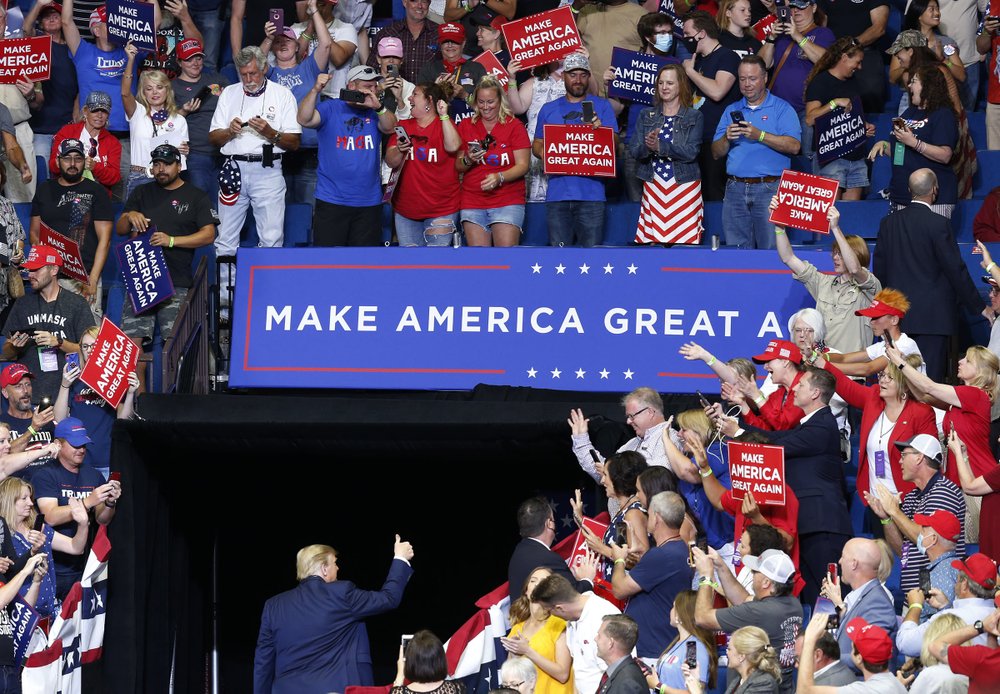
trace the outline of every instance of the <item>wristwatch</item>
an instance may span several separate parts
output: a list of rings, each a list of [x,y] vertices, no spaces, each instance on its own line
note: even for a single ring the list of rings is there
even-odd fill
[[[982,620],[976,620],[973,625],[976,630],[978,634],[982,635],[985,631],[984,625]]]

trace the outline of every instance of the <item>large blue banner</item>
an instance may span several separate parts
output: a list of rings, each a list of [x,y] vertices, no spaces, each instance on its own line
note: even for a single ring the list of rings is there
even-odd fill
[[[304,248],[300,249],[239,249],[229,385],[239,387],[470,389],[481,383],[570,390],[622,392],[643,384],[664,392],[718,392],[718,382],[702,362],[687,362],[677,352],[686,341],[696,341],[723,359],[760,353],[770,338],[787,336],[787,317],[812,301],[773,252],[705,249],[570,249],[524,247],[507,249]],[[824,250],[811,259],[823,270],[831,269],[831,254]]]

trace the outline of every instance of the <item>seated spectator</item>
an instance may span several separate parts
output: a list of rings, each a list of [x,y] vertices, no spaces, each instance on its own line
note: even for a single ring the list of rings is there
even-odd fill
[[[330,78],[327,74],[319,74],[311,91],[299,100],[298,121],[305,131],[312,131],[318,136],[319,164],[313,224],[315,246],[373,246],[381,244],[382,194],[380,184],[380,154],[381,136],[392,132],[397,122],[396,115],[380,103],[375,91],[379,74],[369,66],[359,66],[351,70],[348,88],[363,93],[366,101],[359,103],[337,99],[319,100],[319,95]]]
[[[743,563],[754,572],[753,590],[750,594],[742,587],[717,553],[710,549],[707,555],[696,547],[691,550],[699,580],[698,594],[695,610],[695,620],[698,626],[708,629],[722,630],[731,633],[729,667],[737,670],[744,679],[748,673],[740,669],[741,663],[746,663],[745,659],[733,658],[732,649],[739,643],[738,632],[744,627],[753,626],[762,629],[760,650],[769,644],[773,660],[776,685],[772,691],[778,691],[777,683],[781,683],[782,691],[788,691],[793,682],[795,641],[802,624],[802,604],[792,595],[796,570],[791,559],[786,553],[776,550],[768,550],[759,557],[749,556],[743,557]],[[721,590],[732,607],[714,609],[715,590],[721,583]],[[737,654],[747,656],[745,649],[736,646]],[[713,575],[719,580],[717,585]]]
[[[965,551],[965,500],[960,489],[940,472],[943,462],[941,446],[936,436],[920,434],[907,441],[898,441],[894,444],[901,452],[902,480],[915,484],[915,489],[905,495],[902,502],[881,483],[866,497],[871,509],[881,520],[886,540],[894,553],[901,558],[900,588],[906,592],[919,585],[919,570],[929,566],[929,559],[916,545],[922,527],[913,520],[918,513],[926,517],[938,510],[947,510],[958,519],[962,528],[957,540],[955,550],[958,556],[963,556]]]
[[[87,510],[79,497],[68,498],[66,523],[61,530],[73,529],[73,534],[58,532],[49,524],[43,523],[40,529],[35,529],[37,514],[33,497],[34,491],[32,485],[17,478],[8,478],[0,482],[0,514],[10,531],[14,549],[18,556],[39,555],[45,558],[46,569],[39,579],[37,602],[33,605],[43,618],[54,619],[60,610],[60,600],[57,596],[57,568],[53,556],[53,550],[68,556],[83,555],[87,543],[89,520]],[[26,585],[18,592],[25,597],[30,587]]]
[[[759,53],[762,47],[761,41],[757,39],[751,24],[751,5],[750,0],[721,0],[716,18],[721,29],[720,42],[723,46],[735,52],[741,59],[749,55]]]
[[[7,431],[5,439],[11,443],[7,454],[31,453],[31,459],[18,475],[28,481],[36,470],[55,456],[58,450],[53,447],[52,437],[54,409],[50,407],[34,407],[32,403],[33,397],[32,381],[35,376],[24,366],[16,363],[7,365],[0,373],[0,387],[7,402],[7,407],[0,412],[0,421]]]
[[[485,75],[485,68],[479,63],[466,59],[463,55],[466,38],[464,25],[456,23],[446,23],[438,27],[439,52],[434,58],[423,66],[417,76],[416,83],[447,82],[453,87],[449,112],[457,125],[473,114],[466,100],[473,92],[474,88]]]
[[[969,694],[985,694],[995,688],[999,666],[998,659],[1000,652],[997,648],[994,637],[1000,636],[998,625],[1000,621],[1000,608],[982,620],[972,625],[942,635],[931,644],[928,649],[940,663],[946,664],[952,673],[969,677]],[[984,634],[989,634],[989,645],[973,645],[962,647],[966,642]]]
[[[852,669],[842,661],[841,649],[836,639],[829,631],[825,631],[817,640],[812,654],[814,681],[817,686],[839,687],[852,684],[858,681],[858,677]],[[809,657],[806,653],[802,657]]]
[[[458,169],[462,174],[461,221],[467,244],[471,246],[487,246],[508,247],[517,245],[521,234],[524,217],[525,184],[524,179],[530,164],[531,143],[524,125],[512,113],[505,91],[494,76],[484,76],[473,89],[470,99],[475,114],[457,125],[465,149],[458,160]]]
[[[950,615],[960,618],[963,624],[973,625],[977,620],[985,619],[995,608],[993,600],[997,584],[997,563],[983,554],[975,554],[964,560],[953,558],[947,563],[955,580],[946,592],[935,582],[933,574],[931,579],[934,589],[926,595],[918,588],[912,589],[907,596],[909,607],[896,639],[896,643],[901,655],[911,657],[919,655],[926,640],[927,633],[934,623]],[[931,608],[934,612],[933,616],[917,621],[921,611],[915,608],[922,601],[926,601],[925,608]],[[986,645],[987,641],[985,635],[979,635],[973,643]]]
[[[461,204],[461,192],[455,160],[462,146],[461,138],[448,113],[452,84],[447,81],[443,83],[427,82],[418,84],[410,98],[412,118],[400,121],[399,126],[407,132],[408,138],[402,141],[395,133],[389,138],[384,161],[392,168],[403,167],[392,198],[396,231],[400,246],[446,246],[458,241],[457,223]]]
[[[854,103],[860,104],[861,93],[854,74],[860,69],[864,54],[864,50],[853,37],[843,37],[836,40],[815,65],[807,78],[805,97],[805,122],[814,129],[817,118],[834,112],[840,109],[851,110]],[[868,187],[868,171],[862,142],[856,149],[822,166],[816,161],[813,166],[816,173],[825,177],[837,179],[839,183],[838,198],[846,200],[860,200],[863,190]],[[875,131],[874,124],[866,123],[867,137],[873,136]]]
[[[417,632],[407,644],[398,662],[397,674],[389,694],[465,694],[466,690],[464,683],[460,681],[448,680],[448,664],[443,644],[438,637],[428,630],[422,630]]]
[[[533,694],[538,690],[537,685],[539,670],[527,657],[519,656],[506,658],[500,668],[499,677],[502,689],[512,690],[518,694]],[[570,686],[567,691],[573,691]]]
[[[598,691],[604,694],[641,694],[647,690],[646,679],[643,671],[632,657],[638,638],[638,624],[629,615],[604,615],[595,640],[598,656],[607,666],[606,675]]]
[[[830,353],[821,356],[826,360],[835,364],[840,371],[850,377],[868,377],[885,371],[890,366],[890,360],[885,351],[890,343],[895,346],[906,357],[921,357],[920,349],[916,342],[900,330],[900,324],[910,309],[910,303],[907,297],[898,290],[886,288],[875,294],[870,306],[854,311],[856,316],[868,318],[872,334],[882,340],[866,346],[863,350],[844,354]],[[921,372],[925,371],[922,358],[915,362],[915,368]]]
[[[823,694],[865,692],[883,692],[887,694],[906,694],[906,688],[897,681],[890,669],[893,653],[892,640],[883,628],[875,624],[870,624],[861,617],[856,617],[842,627],[851,643],[851,662],[862,675],[864,681],[837,687],[820,686],[815,683],[812,658],[805,658],[800,661],[796,692],[803,694]],[[817,613],[811,619],[805,630],[802,649],[805,654],[814,649],[820,636],[825,630],[829,615],[824,613]]]
[[[791,690],[783,684],[785,675],[778,661],[778,655],[764,630],[756,626],[745,626],[738,629],[730,635],[727,650],[727,658],[731,672],[738,676],[736,680],[731,679],[727,691],[736,694],[751,693],[770,694]]]
[[[391,37],[400,39],[409,58],[400,68],[400,73],[403,78],[414,83],[418,82],[418,76],[425,65],[434,60],[438,38],[438,24],[428,19],[427,15],[430,4],[428,0],[403,0],[405,17],[380,30],[371,41],[372,45],[378,46],[383,38]],[[374,53],[368,56],[367,64],[372,67],[378,67],[377,59]]]
[[[992,189],[985,198],[973,221],[973,234],[975,239],[982,243],[993,243],[1000,242],[1000,186]]]
[[[922,668],[909,686],[909,694],[966,694],[969,690],[969,676],[954,673],[948,665],[939,661],[937,657],[930,651],[930,646],[941,637],[963,628],[967,625],[959,616],[952,614],[943,614],[929,623],[923,638],[919,655]],[[987,617],[992,609],[985,613]]]
[[[515,88],[508,86],[508,95],[513,113],[517,115],[526,115],[528,133],[533,136],[536,131],[537,118],[542,106],[566,95],[566,89],[563,74],[563,60],[555,63],[539,66],[532,69],[531,74]],[[547,193],[548,177],[544,174],[542,160],[533,151],[527,179],[527,202],[545,202]],[[512,61],[507,66],[509,79],[515,80],[520,68],[520,61]]]
[[[702,139],[703,117],[700,111],[694,109],[691,84],[679,65],[666,65],[658,72],[653,107],[641,109],[628,144],[629,155],[638,163],[635,175],[645,182],[635,243],[699,243],[701,238],[704,215],[701,188],[701,173],[697,163]]]
[[[957,464],[957,472],[963,492],[971,497],[982,497],[981,503],[979,535],[980,546],[983,553],[995,559],[1000,553],[1000,523],[997,518],[997,506],[1000,502],[1000,496],[995,492],[1000,491],[1000,466],[993,466],[984,474],[978,476],[973,472],[969,459],[968,450],[953,428],[949,435],[949,446],[950,452]]]
[[[95,316],[99,318],[103,315],[103,294],[101,278],[110,248],[113,212],[110,198],[105,188],[93,180],[84,178],[86,162],[85,147],[79,139],[67,138],[60,142],[58,155],[59,177],[47,179],[37,186],[31,212],[30,239],[32,244],[38,244],[42,224],[76,243],[89,278],[86,283],[67,277],[59,280],[60,286],[85,298]]]
[[[101,183],[111,196],[122,179],[120,162],[123,154],[122,145],[117,138],[109,132],[108,125],[112,101],[108,93],[97,91],[88,94],[82,108],[82,118],[80,122],[70,123],[59,129],[53,138],[51,151],[49,155],[49,171],[51,175],[59,175],[58,154],[61,142],[66,139],[76,139],[86,144],[87,148],[83,176]]]
[[[551,569],[541,566],[530,573],[517,599],[511,602],[509,620],[512,626],[507,636],[500,639],[502,645],[507,652],[516,657],[508,657],[504,664],[504,668],[517,661],[526,662],[532,672],[530,691],[539,694],[569,694],[573,691],[572,674],[572,658],[567,645],[566,621],[553,615],[539,603],[531,599],[531,593],[540,582],[553,573]],[[526,682],[527,678],[517,677],[516,681]],[[501,674],[502,681],[506,670],[502,669]],[[529,668],[523,667],[525,673]]]
[[[64,368],[59,393],[54,404],[54,415],[56,422],[71,416],[82,421],[92,439],[92,443],[86,450],[85,464],[97,469],[106,479],[109,477],[112,427],[115,419],[130,419],[134,416],[136,394],[139,388],[139,379],[134,371],[129,374],[129,386],[123,399],[117,408],[113,408],[90,387],[78,379],[93,351],[100,330],[96,325],[85,331],[81,339],[78,364],[67,363]]]
[[[691,690],[687,682],[689,677],[684,667],[689,642],[695,644],[697,665],[690,676],[702,687],[712,688],[716,687],[718,660],[715,636],[708,630],[697,625],[695,621],[695,606],[697,594],[694,590],[684,590],[677,594],[670,611],[670,625],[677,630],[677,635],[655,662],[655,672],[647,677],[647,682],[652,689],[660,694],[686,694]]]
[[[838,581],[828,574],[823,583],[822,594],[833,602],[840,617],[840,624],[835,634],[839,644],[844,664],[861,671],[848,653],[851,642],[849,627],[856,619],[863,619],[866,623],[879,626],[892,638],[897,630],[897,620],[893,601],[882,588],[876,574],[881,560],[881,553],[874,540],[863,538],[853,538],[845,544],[839,561],[840,576]],[[853,589],[842,598],[842,585],[844,581]]]
[[[290,27],[298,39],[298,51],[305,56],[312,56],[318,61],[324,58],[316,52],[324,52],[321,46],[323,33],[318,29],[321,23],[331,39],[325,50],[328,60],[328,72],[332,77],[323,90],[324,97],[339,98],[340,90],[346,87],[348,80],[348,74],[354,65],[354,58],[356,51],[362,65],[368,61],[368,33],[359,33],[362,29],[352,24],[353,19],[343,16],[342,10],[348,5],[367,5],[368,23],[371,16],[371,5],[363,2],[328,0],[318,0],[311,5],[307,3],[305,10],[305,21],[293,23]],[[316,80],[312,79],[305,83],[307,86]],[[302,49],[303,43],[305,47],[304,53]]]

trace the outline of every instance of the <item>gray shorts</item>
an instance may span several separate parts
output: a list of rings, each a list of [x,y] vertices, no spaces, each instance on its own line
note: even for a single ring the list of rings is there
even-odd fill
[[[175,292],[172,297],[140,315],[135,314],[130,297],[126,296],[121,322],[122,330],[132,339],[145,345],[152,342],[155,324],[159,324],[161,338],[164,339],[170,335],[179,311],[188,291],[187,287],[175,287]]]

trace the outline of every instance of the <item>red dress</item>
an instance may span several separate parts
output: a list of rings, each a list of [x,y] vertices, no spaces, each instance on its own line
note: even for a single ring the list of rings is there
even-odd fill
[[[984,476],[998,465],[992,454],[990,444],[990,415],[991,403],[986,392],[980,388],[972,386],[953,386],[962,407],[950,407],[943,420],[943,432],[949,434],[953,424],[956,432],[966,446],[973,477]],[[949,449],[947,468],[944,475],[961,488],[961,484],[953,455]]]

